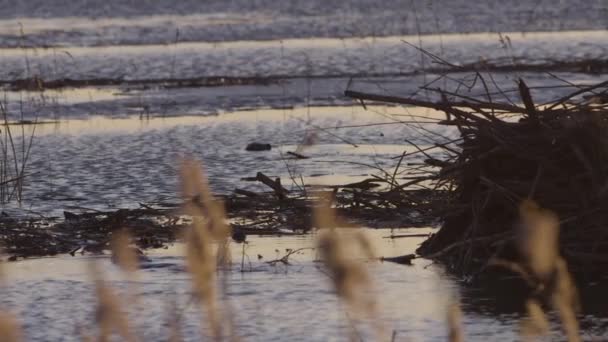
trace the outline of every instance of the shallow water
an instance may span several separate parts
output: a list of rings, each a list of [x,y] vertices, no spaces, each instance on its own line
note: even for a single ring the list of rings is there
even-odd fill
[[[575,1],[414,1],[410,0],[284,1],[152,1],[34,0],[0,1],[0,81],[5,81],[2,95],[11,119],[40,120],[46,124],[11,127],[21,150],[20,136],[35,137],[28,164],[22,205],[8,204],[2,209],[10,215],[28,213],[61,216],[63,210],[137,207],[140,202],[177,202],[177,165],[182,156],[194,157],[204,163],[214,191],[227,194],[236,187],[260,191],[264,186],[240,180],[260,172],[280,177],[288,188],[303,180],[307,185],[344,184],[370,177],[379,168],[393,170],[402,151],[416,150],[405,139],[424,147],[454,138],[454,131],[431,124],[443,116],[424,109],[369,106],[365,110],[343,95],[345,89],[432,99],[433,95],[418,88],[441,75],[415,72],[435,65],[407,41],[457,65],[485,61],[508,65],[604,58],[608,52],[608,4],[605,0]],[[27,341],[80,341],[80,331],[94,332],[94,290],[89,276],[91,260],[99,262],[107,279],[123,293],[134,287],[139,302],[129,305],[131,321],[142,340],[166,340],[171,300],[187,313],[182,326],[186,340],[200,340],[200,314],[187,304],[190,290],[189,275],[184,272],[181,245],[149,252],[151,260],[139,271],[134,285],[104,256],[66,256],[27,260],[5,264],[7,281],[0,294],[0,304],[22,318]],[[250,237],[244,273],[238,262],[227,275],[227,297],[231,305],[238,334],[244,340],[348,340],[348,325],[327,277],[318,268],[313,251],[294,256],[294,265],[271,267],[264,262],[284,253],[286,248],[314,247],[314,236]],[[469,341],[517,340],[523,302],[510,287],[469,285],[449,276],[441,266],[417,259],[411,267],[382,262],[370,264],[385,333],[396,332],[396,341],[446,341],[446,314],[449,301],[459,300],[466,336]],[[485,74],[494,86],[490,95],[479,81],[465,95],[496,101],[520,103],[515,82],[522,76],[531,88],[535,103],[548,102],[574,90],[568,83],[589,84],[603,81],[605,74],[565,72],[516,72]],[[580,316],[585,340],[607,340],[608,322],[602,284],[580,282],[584,313]],[[9,83],[29,76],[48,80],[115,80],[117,85],[16,92]],[[423,238],[384,239],[389,230],[366,230],[380,257],[412,253]],[[251,85],[207,87],[179,87],[161,81],[168,78],[180,80],[213,76],[255,79]],[[289,161],[284,156],[307,140],[315,143],[300,152],[313,158]],[[255,141],[273,144],[271,152],[244,152],[245,144]],[[459,83],[442,78],[432,85],[453,90]],[[473,82],[469,74],[451,72],[449,78]],[[367,340],[372,340],[368,323],[360,327]],[[234,260],[240,260],[240,245],[233,245]],[[560,334],[553,316],[553,334]],[[142,84],[141,80],[161,80],[152,84]],[[429,229],[399,231],[418,233]]]
[[[26,127],[24,133],[28,138],[35,129],[36,138],[28,162],[28,171],[31,175],[25,184],[23,208],[46,214],[62,214],[62,210],[75,206],[102,209],[138,206],[140,202],[176,201],[179,162],[182,157],[193,157],[203,162],[213,188],[217,193],[229,193],[237,187],[257,191],[267,191],[262,184],[242,181],[244,177],[254,177],[258,171],[273,177],[281,177],[285,186],[296,190],[303,180],[306,185],[325,184],[345,184],[361,180],[379,172],[377,168],[394,168],[397,163],[393,158],[405,151],[414,151],[414,146],[403,146],[405,136],[424,147],[431,142],[427,134],[411,124],[412,120],[432,123],[442,116],[424,109],[408,109],[381,107],[312,107],[289,110],[260,110],[232,113],[206,117],[196,116],[141,119],[137,117],[114,119],[98,117],[87,120],[71,120]],[[272,151],[247,152],[244,147],[251,142],[271,143]],[[300,160],[290,159],[287,152],[296,150],[306,139],[315,143],[311,146],[302,146],[300,152],[312,158]],[[436,138],[449,140],[452,134],[448,128],[435,127]],[[428,115],[429,119],[411,118],[407,115]],[[23,134],[16,127],[15,136]]]
[[[15,117],[22,115],[29,119],[55,117],[81,118],[91,114],[118,116],[128,114],[162,116],[211,114],[252,108],[315,105],[345,105],[353,102],[343,96],[343,91],[348,88],[407,96],[416,92],[418,87],[440,76],[436,74],[408,75],[417,70],[439,66],[406,42],[420,46],[449,62],[458,65],[488,60],[504,65],[538,63],[604,58],[608,51],[608,31],[575,31],[569,32],[491,34],[485,33],[466,35],[461,34],[417,36],[399,36],[376,38],[321,39],[315,38],[260,42],[254,41],[217,43],[194,42],[167,46],[163,45],[88,47],[68,47],[61,49],[0,49],[0,80],[12,80],[35,76],[47,80],[68,79],[83,80],[110,79],[119,83],[113,87],[89,87],[81,90],[65,89],[40,92],[5,92],[10,114]],[[566,81],[592,83],[601,81],[601,75],[558,73],[554,76],[546,73],[502,73],[493,75],[497,86],[504,90],[513,89],[515,80],[522,76],[530,82],[548,85],[567,85]],[[206,87],[169,87],[160,82],[150,85],[138,85],[137,80],[186,79],[211,76],[228,77],[255,77],[273,81],[268,85]],[[455,89],[455,82],[440,81],[432,86]],[[504,47],[500,41],[503,36],[511,37],[511,47]],[[555,92],[543,91],[539,100],[545,102]],[[448,76],[456,79],[466,79],[466,74],[453,73]],[[136,84],[120,85],[120,80],[132,80]],[[484,89],[477,83],[474,93],[483,93]]]
[[[75,333],[78,326],[86,332],[94,331],[94,295],[89,267],[92,260],[98,262],[111,285],[124,295],[133,288],[138,302],[129,305],[130,319],[136,330],[144,340],[165,340],[168,335],[167,323],[170,316],[170,302],[174,300],[187,314],[182,325],[185,340],[194,341],[200,338],[200,313],[192,306],[187,306],[190,290],[189,275],[183,271],[184,264],[181,244],[168,249],[149,252],[150,262],[146,262],[136,274],[136,282],[129,282],[107,256],[95,257],[84,256],[35,259],[5,264],[5,270],[8,280],[2,291],[0,303],[23,319],[27,340],[64,341],[80,340]],[[264,262],[284,255],[287,249],[314,247],[314,236],[279,237],[250,237],[246,250],[245,272],[241,272],[241,245],[232,244],[234,265],[227,275],[227,287],[224,291],[232,312],[237,334],[247,341],[296,340],[309,341],[348,340],[348,324],[326,275],[319,270],[314,251],[306,250],[289,258],[293,265],[270,266]],[[440,266],[424,260],[415,260],[413,267],[390,263],[367,263],[373,280],[373,292],[379,305],[378,319],[389,336],[394,330],[398,341],[441,341],[447,338],[446,318],[448,304],[458,301],[463,312],[463,327],[468,341],[490,340],[511,341],[518,340],[523,298],[515,296],[501,299],[496,292],[463,284],[449,276]],[[423,238],[385,239],[392,233],[388,230],[364,230],[373,245],[377,256],[389,257],[412,253]],[[590,309],[596,315],[581,315],[585,339],[605,339],[608,318]],[[363,320],[357,327],[367,340],[372,339],[369,321]],[[395,234],[419,233],[431,231],[427,229],[394,230]],[[554,323],[553,332],[559,334],[558,326]],[[583,301],[583,307],[591,302]]]

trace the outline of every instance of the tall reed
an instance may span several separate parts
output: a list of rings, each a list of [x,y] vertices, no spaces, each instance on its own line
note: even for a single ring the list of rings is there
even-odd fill
[[[536,290],[536,294],[540,299],[532,298],[527,302],[528,318],[523,324],[523,336],[530,336],[547,334],[549,324],[539,301],[547,298],[549,303],[558,312],[562,325],[562,329],[568,341],[575,342],[581,341],[578,321],[575,314],[580,308],[578,293],[568,269],[566,262],[559,254],[559,221],[556,214],[548,210],[542,208],[536,203],[530,200],[524,200],[519,207],[520,221],[518,228],[518,236],[520,252],[523,258],[522,272],[528,273],[525,278],[532,282]]]
[[[0,125],[0,203],[7,203],[14,199],[21,203],[23,196],[23,187],[26,174],[26,169],[34,139],[37,124],[37,120],[33,123],[31,135],[27,136],[25,130],[23,121],[21,124],[21,142],[20,146],[11,128],[12,124],[9,120],[7,109],[5,104],[0,101],[0,113],[2,122]]]
[[[231,317],[227,313],[230,309],[224,304],[223,314],[218,301],[218,282],[217,271],[229,267],[231,262],[229,246],[230,228],[226,221],[226,217],[223,204],[212,196],[208,182],[201,168],[195,161],[186,160],[182,163],[181,172],[181,187],[185,213],[193,217],[191,229],[187,231],[185,240],[186,246],[186,257],[187,267],[192,277],[194,294],[207,315],[207,320],[211,333],[211,337],[215,340],[222,340],[225,334],[233,339]],[[217,247],[214,251],[214,243]]]

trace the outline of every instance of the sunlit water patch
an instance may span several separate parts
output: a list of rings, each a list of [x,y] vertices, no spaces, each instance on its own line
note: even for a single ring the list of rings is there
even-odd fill
[[[191,290],[190,277],[184,270],[183,249],[179,244],[168,249],[148,252],[151,261],[143,263],[133,283],[111,262],[109,256],[84,256],[35,259],[6,264],[7,284],[2,289],[2,305],[22,318],[27,340],[79,340],[78,327],[88,332],[94,332],[95,299],[90,270],[91,262],[98,262],[109,284],[125,296],[134,288],[137,302],[124,300],[131,322],[142,338],[150,340],[165,340],[169,333],[168,323],[171,316],[171,303],[177,303],[178,311],[186,314],[181,325],[186,340],[199,340],[203,317],[194,305],[189,304]],[[227,288],[223,289],[230,305],[237,334],[245,340],[299,340],[312,341],[347,340],[350,332],[349,324],[327,276],[316,261],[315,236],[249,237],[242,266],[242,244],[231,245],[234,265],[227,275]],[[442,267],[420,259],[410,266],[384,262],[369,262],[375,296],[379,305],[377,318],[390,336],[394,331],[397,341],[444,341],[447,337],[447,310],[450,303],[458,302],[463,312],[463,328],[468,341],[492,340],[510,341],[519,339],[520,321],[523,317],[523,299],[507,291],[498,298],[496,292],[470,285],[463,285],[445,273]],[[412,253],[423,237],[388,239],[390,235],[432,232],[426,228],[393,230],[366,230],[365,235],[372,241],[377,257],[389,257]],[[581,318],[585,338],[605,338],[606,319],[598,311],[590,310]],[[290,256],[290,265],[266,263],[300,247],[305,250]],[[369,325],[360,324],[361,333],[369,335]],[[559,334],[558,324],[553,323],[553,334]],[[511,306],[499,305],[510,300]],[[584,298],[583,307],[590,301]]]
[[[177,201],[177,167],[182,158],[191,157],[201,160],[209,175],[211,185],[217,193],[231,193],[236,187],[257,191],[267,191],[263,184],[240,180],[262,172],[271,177],[280,177],[285,186],[295,190],[303,184],[327,184],[333,179],[338,184],[347,184],[382,173],[380,169],[392,170],[398,163],[397,159],[402,152],[415,152],[417,147],[407,144],[405,138],[421,146],[430,146],[436,138],[449,141],[454,133],[453,129],[434,125],[443,115],[439,113],[417,108],[373,107],[315,107],[286,110],[258,110],[203,117],[199,116],[152,118],[133,117],[112,119],[101,117],[94,117],[88,120],[61,120],[49,123],[12,127],[20,149],[23,135],[27,139],[35,134],[27,165],[22,208],[45,214],[54,213],[60,215],[64,209],[75,206],[103,209],[138,206],[140,202]],[[244,148],[252,141],[272,145],[271,151],[249,152]],[[420,127],[432,127],[438,134],[430,138]],[[297,152],[309,159],[296,159],[287,152]],[[420,125],[414,124],[417,120],[427,122]],[[14,202],[6,208],[15,207]]]
[[[186,0],[181,2],[135,0],[127,2],[108,0],[103,7],[94,2],[71,3],[64,0],[20,0],[10,6],[0,7],[0,46],[59,46],[84,45],[166,44],[177,40],[188,41],[212,41],[259,40],[322,37],[353,37],[406,35],[410,34],[486,32],[581,30],[590,29],[605,29],[608,9],[603,0],[515,2],[494,0],[483,2],[456,0],[413,1],[409,0],[348,0],[335,3],[318,0],[299,0],[279,3],[269,0],[252,2],[244,0],[228,1],[205,1]]]

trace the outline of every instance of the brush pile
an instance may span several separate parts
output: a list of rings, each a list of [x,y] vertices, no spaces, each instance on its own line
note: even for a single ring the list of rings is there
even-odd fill
[[[523,200],[530,199],[557,214],[561,224],[559,249],[575,272],[596,272],[608,265],[608,100],[608,82],[581,88],[549,104],[536,105],[526,84],[519,79],[518,90],[523,105],[488,102],[436,89],[440,100],[434,102],[348,91],[345,95],[356,99],[426,107],[445,112],[446,118],[438,124],[456,127],[459,134],[458,149],[450,148],[443,151],[448,156],[439,160],[431,158],[426,162],[438,166],[426,176],[434,189],[447,189],[445,205],[436,211],[443,221],[440,230],[423,243],[417,252],[422,256],[443,261],[454,271],[463,275],[474,275],[485,270],[490,260],[508,260],[517,262],[518,207]]]
[[[162,208],[153,208],[142,203],[139,209],[121,209],[106,212],[94,211],[79,213],[64,211],[65,220],[57,217],[26,217],[10,216],[4,212],[0,215],[0,244],[3,254],[10,256],[10,260],[35,256],[50,256],[69,253],[73,255],[78,251],[84,253],[101,253],[109,248],[109,244],[113,234],[123,230],[129,233],[133,238],[133,242],[141,249],[154,248],[161,248],[175,241],[187,223],[178,215],[174,209]]]

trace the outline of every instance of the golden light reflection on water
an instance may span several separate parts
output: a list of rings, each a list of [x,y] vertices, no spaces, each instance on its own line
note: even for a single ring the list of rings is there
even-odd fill
[[[265,122],[279,123],[294,119],[301,122],[303,129],[307,126],[314,129],[315,120],[326,118],[341,118],[342,122],[334,127],[321,127],[330,130],[344,125],[367,124],[374,123],[397,124],[401,121],[409,120],[408,115],[429,117],[437,119],[443,118],[444,114],[423,108],[413,107],[409,108],[401,107],[375,106],[368,106],[367,110],[359,106],[332,106],[330,107],[314,107],[286,109],[260,109],[244,111],[228,112],[217,115],[205,116],[187,116],[142,118],[138,115],[121,118],[110,118],[102,116],[93,116],[88,119],[62,120],[54,123],[38,124],[35,129],[37,135],[58,134],[79,135],[84,134],[127,133],[144,132],[150,130],[166,129],[177,126],[208,125],[231,123],[244,123],[259,124]],[[26,133],[30,133],[34,126],[26,126]],[[416,116],[415,120],[424,120]],[[382,148],[380,145],[372,148]],[[82,95],[86,95],[83,89]],[[308,125],[309,120],[312,125]]]
[[[353,48],[363,45],[402,45],[404,41],[416,41],[421,40],[425,44],[442,42],[446,44],[462,42],[488,42],[495,43],[499,41],[500,37],[498,33],[450,33],[446,34],[432,34],[420,36],[414,35],[408,35],[381,37],[351,38],[300,38],[277,40],[214,42],[181,42],[171,45],[171,52],[181,52],[199,50],[270,48],[292,48],[296,49],[305,48]],[[41,57],[46,56],[51,56],[67,52],[75,58],[90,55],[108,53],[115,51],[121,54],[142,54],[157,53],[166,49],[167,44],[153,44],[149,45],[129,45],[85,47],[37,48],[0,48],[0,56],[11,57],[21,56],[25,53]],[[502,36],[509,36],[514,43],[521,43],[539,41],[547,41],[590,40],[606,41],[606,30],[587,30],[585,31],[532,32],[501,32]],[[16,27],[18,31],[20,26],[12,26],[14,23],[0,21],[0,27]],[[34,22],[32,27],[44,29],[44,22]],[[91,21],[91,26],[96,27],[104,22]]]
[[[20,280],[35,279],[87,279],[89,262],[90,258],[97,258],[103,261],[110,262],[110,256],[108,254],[99,256],[91,255],[83,257],[79,256],[73,257],[68,255],[55,257],[33,258],[4,264],[6,278],[8,282]],[[290,259],[299,262],[310,262],[316,260],[316,252],[312,249],[315,245],[315,233],[307,235],[259,236],[251,235],[246,238],[248,242],[245,249],[247,263],[261,263],[285,256],[289,249],[307,248],[300,253],[293,255]],[[405,229],[362,229],[363,233],[369,240],[378,257],[392,257],[414,253],[416,248],[426,238],[422,237],[400,238],[394,239],[386,238],[392,235],[427,234],[434,232],[436,228],[407,228]],[[165,249],[151,250],[146,252],[152,259],[169,256],[176,257],[182,257],[185,253],[184,244],[176,243]],[[234,243],[231,249],[236,268],[241,259],[242,245]],[[120,280],[121,275],[116,267],[116,274],[110,273]],[[258,255],[263,257],[258,261]]]
[[[272,20],[272,17],[256,15],[255,17],[244,15],[232,14],[229,16],[224,15],[200,14],[192,15],[161,15],[141,16],[125,18],[117,17],[101,17],[96,19],[79,17],[43,18],[32,18],[22,17],[3,20],[0,20],[0,29],[10,34],[19,35],[21,28],[28,34],[33,34],[49,30],[70,28],[70,30],[85,29],[101,29],[114,26],[129,27],[153,27],[172,22],[182,25],[190,25],[203,26],[236,24],[253,23],[263,23]]]
[[[235,263],[228,277],[230,286],[228,300],[236,309],[237,319],[259,322],[252,327],[241,327],[244,333],[266,336],[269,332],[259,331],[260,327],[280,325],[299,330],[303,322],[291,318],[299,317],[306,321],[323,315],[322,322],[312,323],[326,335],[339,333],[343,315],[335,302],[330,279],[315,261],[317,257],[315,250],[306,249],[289,257],[291,265],[278,264],[270,267],[266,262],[284,256],[291,249],[315,247],[316,235],[302,236],[264,237],[248,236],[248,243],[245,249],[245,272],[240,272],[240,256],[242,245],[233,244],[232,249]],[[394,328],[399,330],[398,340],[420,335],[421,331],[434,336],[444,334],[437,331],[428,331],[429,326],[443,327],[443,321],[450,296],[456,285],[450,278],[444,276],[440,269],[421,259],[415,260],[413,267],[386,262],[367,262],[374,285],[373,290],[377,294],[379,313],[385,320],[388,334]],[[32,284],[31,287],[46,285],[49,289],[44,295],[65,293],[65,287],[76,286],[80,297],[71,296],[58,302],[49,297],[35,305],[52,308],[52,305],[69,306],[72,313],[88,312],[90,305],[82,294],[93,291],[88,286],[90,282],[88,269],[91,257],[60,256],[55,258],[33,259],[7,264],[8,286],[12,291],[30,292],[19,284]],[[137,283],[143,290],[140,295],[145,302],[154,304],[149,307],[153,318],[165,313],[164,301],[176,291],[187,298],[189,277],[184,270],[176,271],[169,268],[140,269]],[[412,253],[423,238],[384,239],[391,234],[391,230],[364,229],[364,234],[369,237],[377,256],[389,257]],[[184,248],[180,243],[167,249],[147,252],[152,262],[161,264],[183,262]],[[125,280],[117,266],[111,264],[110,256],[98,256],[99,264],[111,285],[118,288],[123,285]],[[432,229],[396,229],[395,234],[414,234],[432,231]],[[185,319],[196,319],[197,316],[188,315]],[[276,316],[290,319],[276,321]],[[146,322],[158,322],[147,317]]]
[[[119,88],[111,87],[87,87],[83,88],[74,88],[46,89],[43,91],[5,91],[3,95],[7,101],[14,102],[22,101],[25,103],[30,103],[44,105],[50,105],[56,103],[71,104],[100,101],[113,100],[121,96]]]

